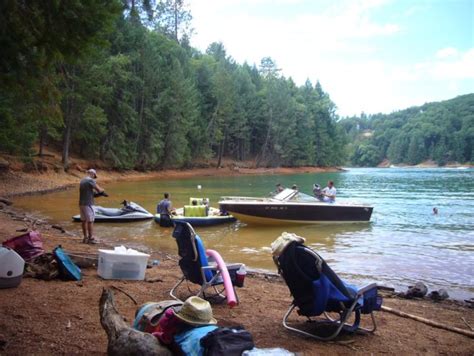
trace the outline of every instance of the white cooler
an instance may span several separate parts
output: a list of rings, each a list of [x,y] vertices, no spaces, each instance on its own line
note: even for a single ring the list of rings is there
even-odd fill
[[[0,247],[0,288],[10,288],[18,286],[21,282],[24,270],[25,262],[21,256],[13,250],[9,248],[4,247]]]
[[[141,280],[144,279],[148,259],[150,255],[134,250],[122,248],[117,248],[114,250],[107,250],[99,249],[98,275],[105,279]]]

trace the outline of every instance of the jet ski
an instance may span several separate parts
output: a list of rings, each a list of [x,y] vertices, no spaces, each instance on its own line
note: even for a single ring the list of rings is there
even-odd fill
[[[100,206],[93,206],[95,214],[95,222],[127,222],[144,220],[151,219],[155,216],[142,207],[135,203],[124,200],[122,203],[123,207],[121,208],[108,208]],[[73,221],[77,222],[81,222],[80,215],[73,216]]]

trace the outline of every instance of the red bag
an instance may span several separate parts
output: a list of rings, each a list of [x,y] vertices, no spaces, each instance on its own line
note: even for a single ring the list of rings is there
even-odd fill
[[[14,250],[26,261],[27,261],[44,253],[43,244],[42,238],[39,232],[35,231],[31,231],[22,235],[11,238],[4,242],[3,241],[3,246],[8,247]]]

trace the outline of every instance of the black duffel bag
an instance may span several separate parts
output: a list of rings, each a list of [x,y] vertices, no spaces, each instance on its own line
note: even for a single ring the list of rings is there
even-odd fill
[[[200,342],[204,349],[204,356],[219,356],[223,355],[230,356],[239,356],[246,350],[254,349],[254,344],[252,336],[248,331],[240,327],[230,328],[224,327],[220,327],[209,333],[204,337],[202,338]]]

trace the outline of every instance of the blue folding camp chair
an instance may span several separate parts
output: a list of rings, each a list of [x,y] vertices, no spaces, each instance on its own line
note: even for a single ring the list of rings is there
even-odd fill
[[[367,333],[373,332],[377,329],[373,311],[381,309],[382,299],[377,293],[377,285],[374,283],[359,289],[344,283],[318,254],[301,243],[293,241],[289,243],[280,255],[273,257],[279,271],[289,288],[294,300],[283,318],[283,326],[288,329],[319,340],[330,340],[336,337],[341,331]],[[288,318],[296,307],[299,315],[306,317],[308,321],[314,322],[319,326],[328,326],[324,335],[320,332],[313,331],[309,332],[309,328],[298,328],[288,325]],[[371,314],[372,327],[367,329],[360,326],[361,314]],[[327,314],[334,312],[340,315],[334,319]],[[315,320],[311,318],[323,315],[326,317],[322,320]],[[352,316],[353,323],[347,323]]]
[[[186,222],[174,221],[175,227],[172,235],[176,240],[178,247],[178,253],[180,257],[179,263],[183,276],[173,287],[170,292],[170,296],[176,300],[180,300],[175,293],[178,287],[185,281],[200,285],[200,290],[196,293],[193,292],[188,284],[188,292],[203,298],[219,297],[217,298],[225,299],[222,276],[218,266],[208,259],[203,243],[190,224]],[[236,273],[243,264],[237,263],[235,264],[226,264],[227,269],[231,278],[234,291],[237,298],[234,285]],[[206,295],[207,289],[212,289],[213,292]]]

